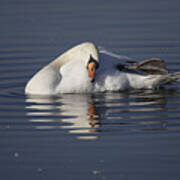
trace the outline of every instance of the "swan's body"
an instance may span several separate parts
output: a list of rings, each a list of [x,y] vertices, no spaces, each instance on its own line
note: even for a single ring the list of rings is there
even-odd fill
[[[179,73],[177,78],[176,74],[171,75],[166,73],[160,74],[145,74],[133,73],[129,71],[122,71],[117,68],[117,65],[121,60],[103,53],[100,53],[94,44],[87,42],[74,47],[60,56],[52,62],[46,66],[34,75],[27,84],[25,88],[25,93],[30,94],[51,95],[61,93],[80,93],[93,92],[116,91],[130,89],[152,89],[158,87],[162,85],[170,82],[179,79]],[[96,74],[94,76],[95,69],[95,65],[100,67],[96,70]],[[94,77],[96,81],[92,83],[93,79]],[[122,61],[125,60],[123,56]],[[94,65],[89,67],[92,63]]]

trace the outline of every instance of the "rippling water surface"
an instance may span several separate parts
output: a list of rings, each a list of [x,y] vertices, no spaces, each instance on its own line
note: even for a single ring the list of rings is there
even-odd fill
[[[74,45],[87,40],[95,42],[98,46],[102,46],[113,52],[139,59],[151,57],[159,57],[165,59],[170,72],[180,71],[180,4],[178,0],[173,1],[163,0],[146,2],[142,0],[138,1],[79,1],[35,0],[26,1],[18,0],[8,0],[0,2],[0,112],[0,176],[2,180],[18,179],[68,179],[72,180],[81,179],[91,180],[96,179],[108,180],[121,179],[150,179],[180,180],[180,84],[168,86],[164,89],[153,91],[132,91],[126,92],[87,94],[70,94],[45,97],[24,95],[24,87],[29,78],[37,71],[61,53]]]

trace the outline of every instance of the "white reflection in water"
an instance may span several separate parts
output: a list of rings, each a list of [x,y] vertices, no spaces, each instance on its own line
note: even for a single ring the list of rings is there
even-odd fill
[[[44,98],[36,96],[30,97],[28,97],[26,101],[28,103],[27,107],[28,111],[27,115],[30,117],[30,121],[33,122],[61,122],[59,126],[57,125],[53,126],[37,125],[36,127],[37,129],[52,128],[58,128],[67,129],[69,133],[83,134],[78,136],[78,138],[83,139],[96,139],[97,137],[96,135],[92,135],[94,132],[94,134],[98,131],[97,128],[99,127],[98,122],[96,119],[98,117],[95,113],[95,111],[94,104],[90,95],[75,95],[67,94],[59,97],[42,97]]]
[[[98,132],[108,132],[116,130],[123,131],[129,131],[160,130],[165,130],[169,120],[168,110],[166,106],[166,98],[167,94],[162,91],[157,92],[149,91],[131,92],[133,91],[125,93],[109,93],[90,95],[92,94],[78,94],[67,94],[56,97],[43,97],[39,96],[27,97],[26,101],[27,105],[26,107],[28,111],[27,114],[28,118],[31,122],[35,122],[35,128],[40,129],[49,129],[58,128],[66,130],[71,134],[76,134],[78,139],[97,139],[99,136]]]

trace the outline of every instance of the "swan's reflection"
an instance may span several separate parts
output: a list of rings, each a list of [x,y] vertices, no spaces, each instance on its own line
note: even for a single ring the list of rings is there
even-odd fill
[[[76,137],[80,139],[96,139],[101,136],[99,136],[99,132],[103,132],[126,131],[149,130],[147,129],[156,130],[165,130],[169,117],[168,113],[168,109],[166,106],[166,97],[172,96],[172,92],[164,91],[132,91],[124,93],[103,93],[91,95],[92,94],[68,94],[56,97],[38,97],[40,96],[27,97],[26,101],[27,103],[27,115],[29,120],[36,123],[35,127],[38,129],[53,128],[58,128],[63,129],[67,132],[71,134],[76,134]]]
[[[84,139],[95,139],[99,136],[94,135],[92,135],[99,131],[98,130],[99,124],[98,120],[98,116],[96,113],[93,100],[91,96],[92,95],[81,95],[69,94],[65,94],[65,95],[57,97],[46,97],[34,96],[30,96],[26,98],[28,112],[27,113],[31,122],[59,122],[60,125],[55,124],[54,126],[48,126],[43,124],[41,125],[37,125],[36,128],[41,129],[46,128],[50,129],[51,128],[60,128],[67,129],[69,133],[74,133],[79,134],[77,138]]]

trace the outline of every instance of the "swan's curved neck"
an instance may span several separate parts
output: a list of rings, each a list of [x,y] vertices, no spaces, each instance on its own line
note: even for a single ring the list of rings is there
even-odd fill
[[[67,63],[73,60],[70,58],[65,54],[63,55],[62,55],[56,58],[51,64],[52,66],[60,68],[61,67]]]

